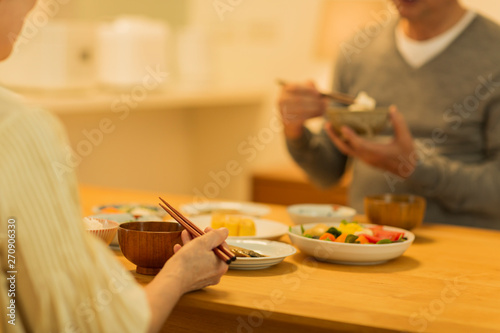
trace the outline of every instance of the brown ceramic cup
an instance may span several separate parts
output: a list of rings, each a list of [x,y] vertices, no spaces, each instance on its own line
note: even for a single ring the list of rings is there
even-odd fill
[[[181,238],[182,226],[176,222],[165,222],[142,221],[138,222],[129,222],[120,224],[118,231],[118,239],[121,251],[128,260],[137,266],[136,272],[140,274],[151,275],[155,275],[161,270],[165,263],[174,253],[173,248],[175,244],[182,244]]]

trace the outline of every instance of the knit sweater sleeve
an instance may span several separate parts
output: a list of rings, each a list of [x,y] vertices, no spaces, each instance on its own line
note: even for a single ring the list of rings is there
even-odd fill
[[[322,188],[326,188],[335,184],[340,179],[344,172],[347,159],[333,144],[325,132],[323,131],[315,135],[305,127],[303,136],[295,140],[287,140],[287,147],[292,157],[295,161],[307,174],[311,182],[315,185]]]
[[[308,128],[304,128],[304,134],[298,139],[286,141],[287,147],[290,154],[294,160],[306,173],[313,184],[318,187],[325,188],[332,186],[340,180],[345,170],[348,157],[341,153],[338,149],[332,142],[324,130],[319,133],[312,133]],[[347,92],[347,58],[343,56],[339,55],[335,69],[333,87],[334,91]]]
[[[457,160],[453,160],[445,156],[432,152],[432,149],[419,149],[420,160],[415,171],[408,180],[414,188],[417,193],[435,200],[452,213],[476,213],[480,216],[498,216],[499,208],[492,202],[500,202],[500,92],[489,103],[484,124],[485,145],[484,150],[485,159],[481,162],[472,164]]]

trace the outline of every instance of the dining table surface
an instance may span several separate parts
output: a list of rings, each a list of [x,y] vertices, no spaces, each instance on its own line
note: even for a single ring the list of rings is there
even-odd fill
[[[346,265],[321,262],[298,251],[277,265],[258,270],[229,270],[217,285],[183,295],[164,325],[162,332],[404,332],[500,332],[500,231],[423,222],[422,226],[412,230],[416,237],[414,242],[402,256],[381,264],[371,265]],[[177,208],[184,204],[203,201],[199,197],[158,192],[109,188],[81,185],[80,190],[83,214],[92,215],[92,207],[107,204],[126,203],[159,204],[159,195]],[[293,226],[285,206],[269,204],[270,213],[263,218]],[[115,256],[134,276],[140,285],[147,285],[154,276],[136,274],[134,265],[126,259],[118,249],[114,249]],[[286,234],[274,240],[291,243]],[[363,215],[355,218],[360,222],[366,222]]]

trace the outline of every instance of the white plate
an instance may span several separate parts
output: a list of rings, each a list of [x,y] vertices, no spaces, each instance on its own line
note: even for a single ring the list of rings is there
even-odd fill
[[[337,222],[341,222],[342,220],[351,221],[356,214],[356,210],[350,207],[333,204],[295,204],[287,207],[287,211],[295,224],[301,224],[317,222],[318,223]]]
[[[407,241],[388,244],[362,244],[340,243],[308,238],[301,236],[301,225],[293,226],[288,233],[291,241],[300,251],[319,260],[334,263],[354,265],[364,265],[379,264],[398,257],[404,253],[412,243],[415,238],[414,234],[409,231],[399,228],[384,226],[384,229],[390,231],[404,232]],[[303,229],[308,229],[313,227],[318,223],[304,224]],[[341,223],[324,223],[329,227],[331,226],[338,227]],[[368,224],[363,224],[363,226],[370,227],[376,225]]]
[[[181,210],[187,214],[192,215],[196,215],[209,214],[214,211],[221,210],[234,210],[238,214],[254,216],[260,217],[269,214],[270,210],[268,206],[261,204],[242,202],[212,202],[208,202],[188,204],[180,206]]]
[[[288,244],[280,242],[265,240],[259,240],[237,239],[227,239],[228,244],[252,250],[269,257],[251,258],[239,257],[229,265],[229,269],[246,270],[254,270],[267,268],[283,261],[285,257],[295,254],[297,250],[292,246]]]
[[[245,239],[266,239],[277,238],[285,234],[288,230],[288,226],[282,223],[270,220],[257,218],[252,218],[255,224],[256,230],[256,236],[232,236],[228,238]],[[203,230],[207,227],[211,225],[212,215],[200,215],[198,216],[193,216],[189,218],[192,222],[196,224],[199,228]]]
[[[92,210],[94,214],[108,214],[108,212],[102,210],[108,207],[112,207],[118,209],[122,213],[128,213],[133,215],[142,219],[150,219],[150,221],[161,221],[161,218],[167,214],[160,206],[136,203],[117,203],[115,204],[109,204],[98,206],[93,207]]]

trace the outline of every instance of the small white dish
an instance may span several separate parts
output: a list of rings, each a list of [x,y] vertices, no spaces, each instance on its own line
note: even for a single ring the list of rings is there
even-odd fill
[[[371,265],[383,263],[400,256],[407,250],[414,240],[415,236],[412,232],[399,228],[384,226],[384,230],[392,231],[403,232],[407,240],[402,242],[387,244],[364,244],[340,243],[309,238],[305,237],[301,235],[301,225],[291,227],[291,229],[288,234],[292,243],[303,253],[313,257],[320,261],[340,264],[357,265]],[[314,227],[317,223],[302,225],[305,230]],[[338,227],[341,223],[325,223],[329,227]],[[376,225],[368,224],[363,224],[364,227],[371,227]]]
[[[256,232],[256,236],[231,236],[227,238],[246,239],[268,239],[277,238],[285,234],[288,230],[288,226],[282,223],[275,221],[264,219],[256,218],[252,218],[255,224]],[[207,227],[211,226],[212,215],[201,215],[197,216],[193,216],[189,218],[192,222],[196,224],[199,228],[203,230]]]
[[[84,223],[86,232],[98,237],[102,240],[108,245],[109,245],[113,238],[116,237],[117,231],[119,224],[118,222],[101,218],[91,217],[84,217]]]
[[[120,224],[127,222],[136,221],[136,220],[133,215],[126,213],[118,213],[116,214],[97,214],[89,216],[89,217],[94,218],[103,219],[116,222]],[[109,246],[113,247],[114,248],[119,248],[118,239],[118,237],[116,233],[115,235]]]
[[[180,206],[181,210],[187,214],[192,215],[198,215],[209,214],[213,212],[221,210],[234,212],[236,214],[247,215],[259,217],[269,214],[270,210],[268,206],[261,204],[245,202],[235,202],[223,201],[219,202],[215,201],[210,201],[206,202],[187,204]]]
[[[295,225],[296,224],[301,224],[317,222],[317,223],[338,222],[345,220],[350,223],[356,214],[356,210],[350,207],[333,204],[296,204],[287,207],[288,213]]]
[[[292,246],[288,244],[280,242],[265,240],[259,240],[237,239],[227,239],[227,244],[240,247],[258,252],[259,253],[267,256],[268,257],[251,258],[239,257],[233,262],[229,266],[230,269],[241,270],[253,270],[264,269],[280,263],[287,257],[296,253],[296,249]]]

